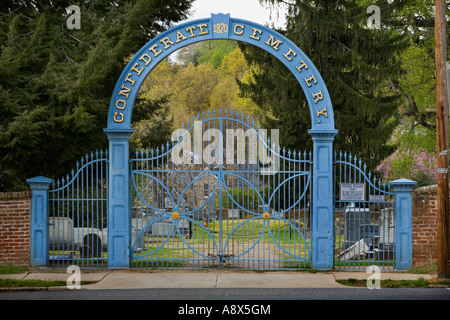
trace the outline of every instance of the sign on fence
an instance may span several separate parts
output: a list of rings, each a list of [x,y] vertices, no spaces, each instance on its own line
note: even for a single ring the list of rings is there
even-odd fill
[[[365,184],[363,183],[340,183],[340,200],[343,201],[365,201]]]

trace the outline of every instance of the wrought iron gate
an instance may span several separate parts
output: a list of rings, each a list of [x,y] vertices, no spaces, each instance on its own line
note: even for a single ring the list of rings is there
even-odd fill
[[[336,182],[335,211],[335,269],[365,270],[372,265],[376,265],[382,270],[394,270],[396,266],[396,194],[392,191],[390,186],[375,177],[371,172],[367,172],[366,167],[357,157],[350,154],[340,152],[335,154],[335,178]]]
[[[154,150],[137,152],[131,161],[132,219],[131,226],[136,238],[132,240],[131,253],[132,266],[178,268],[226,267],[258,269],[303,268],[309,266],[310,256],[309,225],[310,208],[311,154],[282,149],[267,137],[264,130],[255,129],[255,124],[250,119],[236,113],[226,111],[218,114],[214,112],[193,118],[186,128],[178,131],[172,142]]]
[[[107,266],[107,219],[108,157],[108,152],[98,151],[85,155],[76,165],[76,169],[69,174],[53,183],[48,192],[49,207],[48,212],[48,266],[55,267],[67,267],[74,264],[80,267],[94,268]]]

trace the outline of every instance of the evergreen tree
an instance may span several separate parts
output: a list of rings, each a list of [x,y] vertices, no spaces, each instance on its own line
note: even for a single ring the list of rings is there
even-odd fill
[[[396,115],[399,96],[397,92],[388,89],[387,84],[390,77],[396,77],[401,71],[398,56],[407,45],[404,32],[399,32],[399,25],[396,20],[396,13],[403,5],[403,1],[373,1],[369,4],[377,4],[381,10],[381,29],[371,29],[367,27],[367,4],[362,1],[341,0],[337,1],[319,1],[295,0],[289,6],[286,30],[279,31],[293,41],[312,61],[322,76],[328,89],[333,105],[336,127],[339,131],[334,144],[335,150],[343,150],[358,156],[372,169],[386,156],[393,151],[386,143],[397,123]],[[267,113],[265,124],[266,128],[278,128],[280,132],[280,144],[285,147],[303,150],[311,148],[312,143],[307,131],[311,126],[309,110],[305,97],[300,86],[291,73],[277,60],[267,53],[247,45],[240,45],[244,52],[248,61],[259,66],[253,74],[254,80],[250,85],[241,84],[241,90],[248,96],[252,97],[256,104]],[[283,0],[263,0],[275,6]]]
[[[115,84],[126,64],[126,60],[152,38],[171,27],[173,23],[186,19],[192,1],[176,0],[100,1],[96,0],[79,2],[81,21],[81,29],[68,29],[66,22],[72,13],[65,10],[74,2],[59,0],[33,1],[7,0],[0,4],[0,106],[0,190],[26,189],[25,179],[38,175],[57,177],[67,173],[78,159],[87,152],[107,147],[107,139],[103,131],[106,126],[108,107]],[[140,117],[150,117],[161,109],[163,101],[152,103],[137,99],[133,121],[138,121]]]

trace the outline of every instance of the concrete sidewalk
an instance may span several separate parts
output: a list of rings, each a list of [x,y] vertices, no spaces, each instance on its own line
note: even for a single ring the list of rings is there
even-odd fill
[[[257,272],[253,271],[203,270],[89,270],[81,270],[81,281],[92,281],[97,283],[88,285],[82,285],[80,289],[89,290],[114,289],[170,288],[348,288],[335,281],[349,278],[367,280],[371,274],[364,272],[319,272],[315,273],[305,272],[273,271]],[[14,279],[25,280],[30,279],[66,281],[72,275],[61,270],[36,270],[27,273],[10,275],[1,273],[0,279]],[[398,280],[413,280],[421,278],[428,279],[434,277],[428,274],[390,273],[381,273],[381,280],[387,279]],[[59,290],[68,288],[64,287],[52,287],[48,290]]]

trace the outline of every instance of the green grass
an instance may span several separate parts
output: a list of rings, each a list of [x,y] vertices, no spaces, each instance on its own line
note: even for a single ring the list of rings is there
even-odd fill
[[[409,273],[416,274],[424,274],[437,273],[438,271],[437,262],[425,266],[414,268],[409,271]]]
[[[22,288],[26,287],[27,288],[45,287],[58,286],[66,286],[66,281],[54,281],[32,280],[25,280],[5,279],[0,279],[0,288]]]
[[[0,279],[0,288],[38,288],[36,287],[42,288],[46,288],[56,286],[65,286],[67,285],[66,281],[56,281],[34,280],[28,280],[6,279]],[[29,271],[29,268],[25,266],[16,266],[0,265],[0,274],[19,274],[24,273]],[[95,283],[90,281],[81,281],[81,285],[85,285]]]
[[[144,251],[134,256],[138,259],[141,256],[152,252],[161,246],[161,248],[146,258],[149,259],[168,259],[187,258],[196,255],[190,247],[194,248],[203,254],[215,253],[215,248],[214,243],[218,246],[220,242],[224,245],[228,239],[227,252],[237,246],[246,245],[252,246],[260,238],[260,244],[273,246],[274,242],[290,251],[295,251],[294,255],[306,251],[306,245],[304,239],[297,233],[290,229],[290,225],[282,221],[277,221],[271,220],[267,222],[262,219],[258,219],[250,221],[239,219],[232,220],[228,220],[209,222],[206,226],[193,225],[191,238],[185,239],[172,235],[162,247],[162,243],[168,239],[165,237],[156,237],[150,236],[143,241],[145,247]],[[272,235],[269,235],[269,227]],[[246,222],[239,226],[242,221]]]
[[[6,279],[0,279],[0,288],[45,288],[57,286],[66,286],[68,282],[59,280],[57,281],[34,280],[26,280]],[[86,281],[81,281],[80,285],[85,285],[94,283],[96,282]]]
[[[298,245],[300,243],[304,244],[304,240],[294,230],[291,225],[283,221],[270,219],[267,223],[264,219],[257,219],[249,221],[242,219],[226,219],[226,220],[210,222],[204,229],[194,224],[193,236],[190,242],[195,243],[196,241],[209,240],[210,236],[207,231],[213,236],[214,240],[218,243],[220,239],[220,226],[222,229],[222,240],[231,239],[228,241],[240,241],[240,243],[253,242],[258,240],[262,232],[262,238],[266,238],[266,243],[273,243],[277,242],[282,245],[287,244],[294,244]],[[269,230],[270,229],[271,235],[269,235]]]
[[[428,288],[432,287],[436,285],[441,286],[450,286],[450,280],[429,281],[423,278],[420,278],[416,280],[394,280],[388,279],[380,281],[380,287],[383,288]],[[337,282],[341,284],[346,286],[359,287],[367,287],[367,280],[362,280],[350,278],[345,280],[337,280]]]
[[[0,274],[20,274],[29,271],[29,268],[25,266],[16,266],[0,265]]]
[[[27,280],[5,279],[0,279],[0,288],[38,288],[59,287],[63,287],[67,286],[67,282],[60,280],[53,281],[41,280]],[[81,281],[79,284],[84,285],[95,283],[95,281]]]

